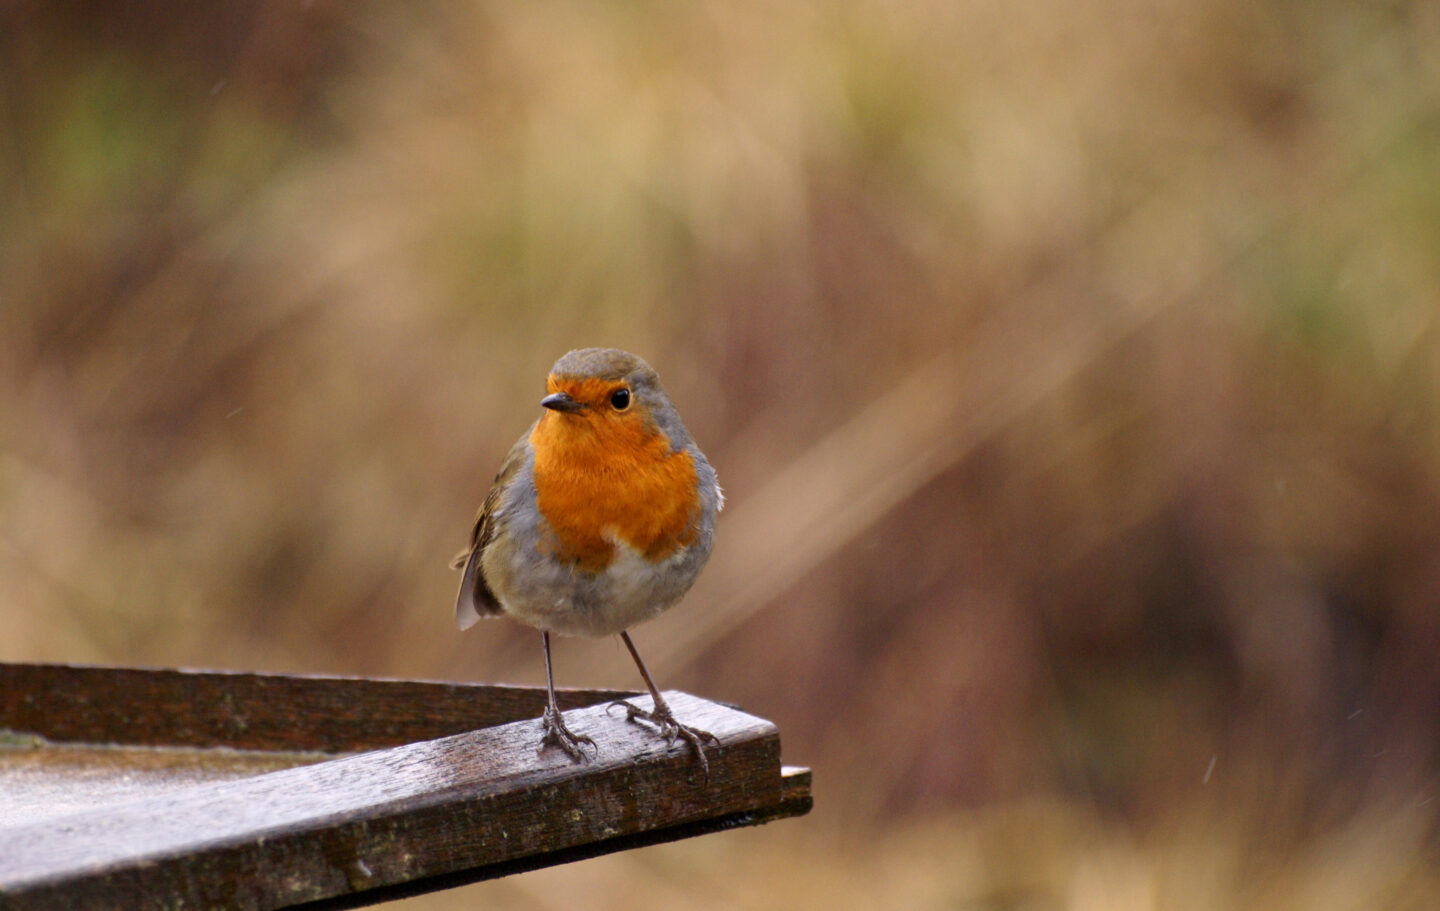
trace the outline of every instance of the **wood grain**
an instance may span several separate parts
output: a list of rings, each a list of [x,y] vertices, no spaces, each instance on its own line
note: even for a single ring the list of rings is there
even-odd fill
[[[541,688],[379,679],[43,664],[0,664],[0,728],[34,733],[52,741],[332,752],[353,752],[437,737],[539,716],[546,701]],[[562,710],[630,696],[632,692],[604,690],[558,690]]]
[[[600,745],[592,760],[579,765],[553,750],[539,754],[541,690],[408,682],[0,664],[0,727],[57,740],[213,748],[221,759],[235,748],[304,751],[383,745],[381,749],[258,774],[197,783],[0,828],[0,909],[350,907],[616,850],[804,813],[810,808],[809,772],[781,769],[778,731],[768,721],[682,693],[666,693],[679,718],[718,735],[708,782],[691,752],[606,709],[611,693],[569,693],[569,703],[600,695],[601,703],[567,711],[568,724]],[[505,718],[475,730],[406,742],[404,737]]]

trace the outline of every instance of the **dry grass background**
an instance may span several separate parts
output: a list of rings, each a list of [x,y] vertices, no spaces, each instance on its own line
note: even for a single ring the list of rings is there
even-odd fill
[[[502,454],[534,416],[546,367],[569,347],[599,343],[637,350],[658,368],[730,494],[712,565],[685,604],[636,634],[661,684],[739,703],[780,723],[789,759],[815,766],[818,807],[810,818],[570,866],[407,902],[414,908],[514,908],[1421,909],[1440,903],[1436,816],[1440,766],[1440,7],[1424,2],[1149,0],[681,4],[540,2],[84,4],[5,1],[0,25],[0,658],[541,682],[538,636],[500,622],[459,636],[449,618],[455,578],[446,568]],[[556,668],[567,685],[633,686],[628,658],[610,643],[565,641]]]

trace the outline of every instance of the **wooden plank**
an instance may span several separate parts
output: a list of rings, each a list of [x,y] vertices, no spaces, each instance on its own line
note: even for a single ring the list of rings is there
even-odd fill
[[[550,853],[526,857],[468,870],[379,887],[371,891],[350,893],[293,906],[298,911],[339,911],[407,898],[433,891],[461,886],[545,867],[742,827],[753,826],[808,813],[813,806],[810,769],[801,767],[782,767],[782,796],[778,803],[752,810],[701,819],[693,822],[595,841]]]
[[[235,780],[207,783],[151,798],[0,829],[0,909],[276,907],[326,900],[354,905],[408,884],[445,885],[448,877],[485,878],[528,863],[539,865],[627,846],[626,839],[674,837],[804,812],[809,808],[808,773],[780,774],[778,733],[767,721],[681,693],[666,693],[679,716],[718,735],[722,744],[711,752],[709,783],[683,742],[672,746],[600,704],[566,714],[572,729],[593,736],[601,747],[592,761],[579,765],[552,751],[537,755],[540,725],[531,719]],[[36,700],[13,699],[13,692],[0,708],[7,727],[17,718],[35,720]],[[349,744],[365,738],[362,731],[331,739]],[[69,730],[69,724],[50,718],[48,731]],[[154,730],[143,718],[133,729]]]
[[[568,690],[560,696],[566,707],[601,703],[566,716],[578,731],[592,726],[602,754],[579,767],[558,754],[535,755],[544,689],[366,679],[46,665],[0,665],[0,881],[0,908],[123,907],[350,907],[560,862],[807,812],[810,807],[808,770],[780,770],[778,736],[768,723],[723,706],[672,693],[680,716],[723,737],[711,752],[712,778],[707,786],[686,746],[670,746],[604,706],[631,693]],[[326,754],[390,748],[338,760]]]
[[[434,738],[538,716],[544,708],[545,692],[539,688],[376,679],[42,664],[0,664],[0,728],[36,734],[52,741],[332,752],[354,752]],[[632,696],[630,692],[603,690],[561,690],[557,696],[565,709]]]

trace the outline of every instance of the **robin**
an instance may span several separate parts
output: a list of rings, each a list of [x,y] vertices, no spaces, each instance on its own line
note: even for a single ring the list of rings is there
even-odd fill
[[[681,738],[693,747],[708,777],[704,742],[718,742],[714,735],[677,722],[641,659],[627,630],[675,605],[690,588],[711,553],[716,516],[724,504],[716,474],[687,431],[653,369],[639,357],[617,349],[588,348],[571,351],[557,361],[548,376],[542,414],[509,451],[476,518],[469,547],[457,556],[452,567],[464,570],[456,603],[456,623],[464,630],[482,618],[506,615],[541,630],[548,691],[541,748],[557,747],[578,762],[586,757],[580,745],[596,748],[593,739],[569,730],[557,705],[551,667],[550,633],[596,637],[618,634],[630,652],[654,701],[649,712],[624,701],[628,721],[650,722],[669,743]]]

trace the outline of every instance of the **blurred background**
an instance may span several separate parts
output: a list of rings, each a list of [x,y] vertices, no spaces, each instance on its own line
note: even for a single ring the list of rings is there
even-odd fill
[[[538,635],[505,621],[456,632],[451,559],[506,449],[535,418],[548,366],[572,346],[619,345],[653,363],[730,496],[711,565],[684,604],[634,634],[660,684],[735,703],[780,725],[787,761],[814,766],[817,809],[808,817],[515,877],[397,904],[414,909],[474,908],[1421,909],[1440,901],[1440,6],[1416,0],[1140,0],[673,4],[444,0],[101,4],[3,0],[0,17],[0,658],[543,683]],[[639,686],[627,654],[613,641],[560,640],[555,669],[564,686]]]

